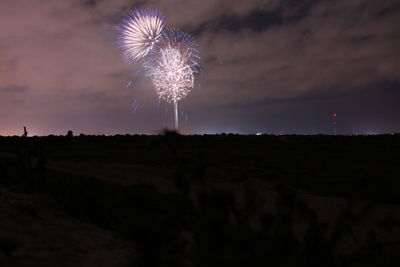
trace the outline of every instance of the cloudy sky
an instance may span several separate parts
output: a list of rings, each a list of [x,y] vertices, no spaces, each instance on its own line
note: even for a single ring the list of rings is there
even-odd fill
[[[0,0],[0,135],[21,134],[23,125],[27,126],[30,135],[64,134],[70,129],[76,134],[155,133],[166,126],[173,127],[173,115],[170,104],[160,103],[150,81],[139,71],[139,66],[127,64],[120,55],[116,39],[116,27],[132,7],[158,8],[167,18],[167,26],[180,28],[194,36],[200,47],[202,72],[196,79],[196,86],[188,96],[179,103],[181,130],[190,133],[236,132],[241,133],[333,133],[331,113],[337,113],[337,133],[367,133],[400,132],[400,31],[400,2],[396,0],[144,0],[63,0]]]

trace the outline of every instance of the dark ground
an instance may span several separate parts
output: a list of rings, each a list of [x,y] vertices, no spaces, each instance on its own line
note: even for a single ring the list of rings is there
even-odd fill
[[[400,266],[400,163],[400,135],[360,136],[249,136],[229,135],[207,136],[181,136],[168,132],[163,136],[136,136],[18,137],[0,137],[0,266],[166,266]]]

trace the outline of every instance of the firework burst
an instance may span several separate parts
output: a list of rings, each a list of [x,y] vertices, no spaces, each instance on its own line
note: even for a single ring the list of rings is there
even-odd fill
[[[185,56],[177,48],[168,46],[159,50],[159,55],[157,60],[151,64],[150,68],[146,63],[148,74],[151,78],[155,87],[156,92],[161,99],[170,103],[179,101],[187,95],[194,86],[194,72],[187,62]]]
[[[193,37],[186,33],[178,29],[169,28],[163,31],[160,36],[157,44],[155,47],[155,51],[157,54],[157,50],[161,50],[169,47],[173,47],[180,51],[187,64],[192,68],[196,73],[199,66],[198,62],[200,57],[198,50],[198,46]]]
[[[152,79],[156,92],[161,99],[174,104],[175,116],[175,126],[178,130],[177,102],[187,96],[190,91],[194,86],[194,76],[199,68],[198,60],[199,56],[197,45],[193,38],[185,32],[174,29],[168,29],[163,31],[156,46],[146,59],[144,65],[147,75]]]
[[[182,31],[174,29],[168,29],[163,31],[156,46],[146,59],[144,65],[146,74],[152,79],[156,91],[160,98],[168,102],[177,102],[186,96],[194,86],[194,75],[199,68],[198,62],[199,56],[196,43],[191,36]]]
[[[178,130],[178,112],[177,103],[189,94],[190,90],[194,87],[194,76],[200,70],[198,46],[192,37],[188,34],[182,31],[175,29],[168,29],[164,30],[165,18],[158,10],[138,9],[131,10],[131,12],[119,27],[119,38],[121,45],[122,51],[130,63],[142,61],[144,66],[146,75],[151,78],[160,100],[163,100],[174,104],[175,118],[175,126]]]
[[[154,47],[158,41],[159,38],[164,27],[166,18],[158,10],[138,9],[133,9],[120,26],[119,28],[120,36],[121,48],[124,54],[130,63],[138,61],[144,58]]]

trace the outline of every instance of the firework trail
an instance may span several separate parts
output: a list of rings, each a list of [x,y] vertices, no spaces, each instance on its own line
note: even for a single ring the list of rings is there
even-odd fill
[[[135,99],[132,104],[131,107],[132,113],[135,113],[138,107],[137,103],[137,99]]]
[[[133,82],[131,81],[129,81],[125,87],[128,88],[132,85]]]
[[[142,59],[153,49],[159,38],[164,27],[166,18],[157,10],[141,9],[133,9],[119,27],[120,36],[119,37],[121,43],[120,47],[130,63],[138,61]]]
[[[144,63],[146,74],[152,79],[154,86],[159,98],[174,105],[175,125],[176,130],[178,130],[178,109],[177,105],[180,100],[187,96],[190,91],[194,86],[194,75],[198,72],[199,66],[198,62],[199,56],[196,43],[192,37],[186,33],[182,31],[174,29],[168,29],[163,31],[157,44],[146,59]]]

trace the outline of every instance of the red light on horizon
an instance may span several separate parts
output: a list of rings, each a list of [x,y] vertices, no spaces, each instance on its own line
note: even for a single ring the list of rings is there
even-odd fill
[[[334,118],[335,117],[338,115],[335,113],[332,114]]]

